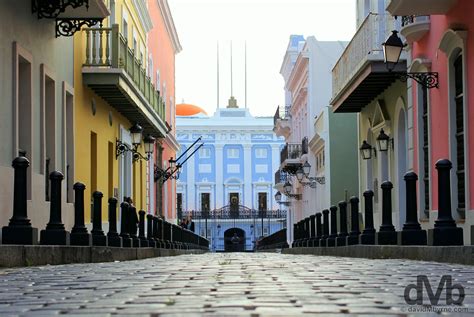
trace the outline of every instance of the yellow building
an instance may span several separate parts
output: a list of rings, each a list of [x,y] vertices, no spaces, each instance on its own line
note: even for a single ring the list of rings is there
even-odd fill
[[[74,180],[86,184],[85,200],[86,208],[85,213],[86,223],[91,221],[91,211],[87,199],[92,199],[92,193],[97,190],[103,192],[102,215],[103,222],[107,220],[107,202],[109,197],[116,197],[121,203],[126,195],[132,198],[137,209],[147,210],[147,185],[153,181],[153,166],[149,166],[142,141],[137,150],[143,158],[134,161],[132,151],[119,152],[120,148],[133,148],[130,128],[137,122],[143,129],[143,137],[149,134],[158,139],[164,137],[168,131],[164,117],[164,104],[148,75],[149,66],[147,62],[148,51],[146,34],[153,27],[144,0],[107,0],[106,4],[110,12],[109,16],[100,27],[86,28],[74,35],[74,65],[75,145]]]

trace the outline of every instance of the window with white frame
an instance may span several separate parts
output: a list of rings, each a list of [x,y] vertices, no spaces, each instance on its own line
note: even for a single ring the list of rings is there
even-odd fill
[[[210,158],[211,156],[211,152],[210,148],[206,147],[201,147],[199,150],[199,157],[202,158]]]
[[[257,148],[255,154],[257,159],[258,158],[267,158],[268,153],[266,148]]]
[[[235,148],[230,148],[228,149],[227,150],[227,157],[230,158],[239,158],[239,149]]]
[[[156,80],[155,87],[158,92],[162,91],[161,90],[160,76],[160,72],[158,69],[156,72]]]
[[[464,121],[464,96],[463,73],[463,55],[459,54],[455,59],[453,63],[454,69],[455,115],[455,133],[456,153],[455,157],[456,161],[456,172],[455,170],[457,185],[457,211],[464,215],[466,198],[465,200],[465,184],[466,180],[465,165],[465,153],[464,148],[465,144]]]
[[[152,77],[153,71],[153,59],[151,54],[149,55],[148,64],[148,69],[147,67],[148,72],[147,73],[147,77],[148,75],[153,83],[153,75]]]

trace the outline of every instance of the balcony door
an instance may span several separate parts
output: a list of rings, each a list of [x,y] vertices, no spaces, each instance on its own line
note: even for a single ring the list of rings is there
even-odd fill
[[[131,153],[127,151],[119,157],[119,191],[120,195],[118,199],[121,203],[125,197],[131,197],[132,193],[132,157]],[[120,140],[124,143],[131,147],[132,147],[131,138],[129,131],[122,127],[120,129]]]

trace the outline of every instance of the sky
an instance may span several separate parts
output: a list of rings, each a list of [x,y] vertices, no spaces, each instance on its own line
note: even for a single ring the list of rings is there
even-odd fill
[[[180,41],[183,49],[176,57],[176,104],[183,102],[198,105],[212,115],[217,107],[217,45],[219,45],[219,106],[225,107],[231,94],[231,68],[230,47],[232,42],[232,69],[233,95],[237,99],[239,107],[245,107],[245,42],[247,47],[247,106],[253,116],[273,116],[278,105],[284,105],[284,81],[279,72],[291,34],[300,34],[306,37],[313,35],[319,40],[349,41],[355,32],[355,0],[168,0]]]

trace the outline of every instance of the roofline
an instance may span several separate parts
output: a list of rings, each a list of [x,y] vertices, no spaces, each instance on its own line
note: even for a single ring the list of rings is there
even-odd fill
[[[171,39],[175,55],[176,54],[178,54],[182,49],[177,32],[171,12],[167,0],[157,0],[157,3],[160,9],[160,11],[164,20],[164,23],[167,31]]]

